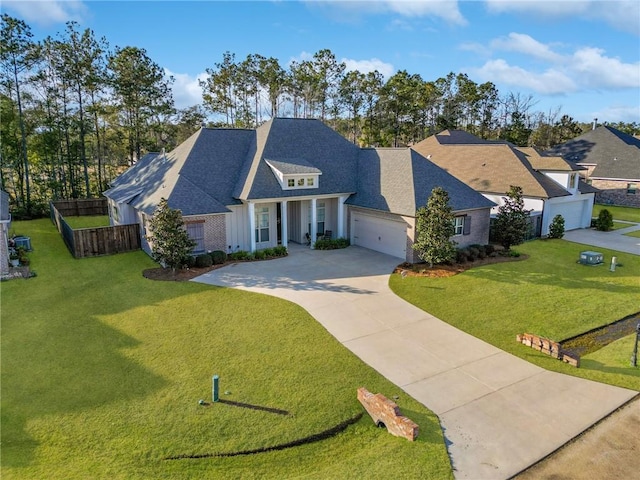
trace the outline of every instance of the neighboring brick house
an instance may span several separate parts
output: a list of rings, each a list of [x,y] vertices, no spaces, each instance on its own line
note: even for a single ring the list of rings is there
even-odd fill
[[[223,250],[229,252],[240,250],[253,251],[290,242],[306,244],[307,235],[312,240],[330,230],[333,237],[349,238],[351,243],[385,253],[410,262],[418,260],[412,247],[415,236],[415,217],[417,209],[425,205],[433,188],[442,187],[448,192],[456,220],[456,234],[453,239],[461,246],[488,242],[490,209],[495,204],[409,148],[381,149],[359,148],[318,120],[274,118],[255,130],[237,129],[201,129],[171,152],[144,157],[115,180],[105,195],[108,199],[112,224],[140,223],[143,237],[148,223],[162,197],[166,198],[170,207],[181,210],[190,236],[198,243],[195,251]],[[143,240],[143,247],[148,253],[151,247]]]
[[[601,203],[625,206],[640,207],[640,139],[608,126],[600,126],[569,141],[548,150],[545,154],[559,155],[569,162],[585,169],[581,174],[587,182],[600,191],[596,194],[596,202]]]
[[[525,147],[517,147],[505,141],[486,141],[466,132],[458,130],[447,130],[430,137],[411,147],[446,171],[477,191],[496,204],[491,213],[494,217],[498,212],[498,208],[512,185],[522,187],[525,208],[531,211],[532,228],[530,236],[544,236],[548,234],[549,226],[556,215],[562,215],[565,221],[565,229],[570,230],[590,227],[591,217],[596,189],[578,180],[580,167],[565,161],[561,157],[541,155],[533,148]]]
[[[11,217],[9,211],[9,196],[7,192],[0,190],[0,275],[4,276],[9,273],[9,252],[8,247],[9,233],[9,229],[11,221]]]

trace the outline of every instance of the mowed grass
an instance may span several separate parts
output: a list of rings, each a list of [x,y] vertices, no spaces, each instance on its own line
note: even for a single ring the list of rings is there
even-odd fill
[[[628,236],[640,238],[640,230],[636,230],[625,234],[625,236]]]
[[[536,240],[514,247],[529,259],[474,268],[462,274],[446,278],[430,278],[391,276],[390,286],[401,297],[448,323],[501,349],[548,369],[620,386],[640,390],[640,369],[630,367],[626,353],[620,353],[626,360],[599,369],[595,363],[586,362],[579,370],[516,342],[516,335],[520,333],[533,333],[559,341],[615,321],[640,310],[640,257],[598,248],[605,256],[605,266],[586,266],[576,263],[580,252],[591,247],[560,240]],[[617,255],[620,266],[613,273],[606,267],[612,255]],[[619,349],[627,348],[624,344],[620,344]]]
[[[105,215],[96,216],[75,216],[63,217],[69,226],[73,229],[91,228],[102,227],[106,227],[110,225],[109,217]]]
[[[77,260],[72,258],[49,219],[14,224],[15,228],[32,239],[31,267],[39,274],[34,278],[1,283],[2,427],[1,475],[4,480],[34,478],[60,479],[341,478],[453,478],[437,417],[346,350],[300,307],[277,298],[188,282],[156,282],[144,279],[140,272],[156,265],[142,252]],[[365,411],[355,397],[360,386],[396,399],[403,412],[421,426],[416,443],[395,437],[374,426],[368,415],[332,438],[290,449],[243,456],[169,460],[165,457],[226,453],[270,447],[320,433]],[[288,411],[284,415],[222,403],[202,407],[198,400],[211,401],[211,375],[219,374],[221,399]]]
[[[640,223],[640,208],[628,207],[609,205],[595,204],[592,213],[592,217],[597,218],[601,210],[606,209],[612,214],[614,220],[621,220],[625,221],[630,222]]]

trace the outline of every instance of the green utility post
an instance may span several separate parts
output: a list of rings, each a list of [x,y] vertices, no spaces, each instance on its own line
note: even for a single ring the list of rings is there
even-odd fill
[[[219,400],[219,376],[215,374],[212,378],[212,401],[214,402],[218,402]]]

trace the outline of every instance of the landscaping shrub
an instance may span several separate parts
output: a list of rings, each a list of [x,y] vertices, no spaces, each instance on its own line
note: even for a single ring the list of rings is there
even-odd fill
[[[486,250],[485,245],[477,244],[475,244],[470,246],[478,251],[478,253],[477,258],[482,259],[486,258],[487,254]]]
[[[274,255],[279,257],[286,256],[287,256],[288,252],[287,253],[287,248],[281,245],[278,246],[273,248],[274,254]]]
[[[213,261],[210,255],[208,254],[200,254],[195,257],[195,267],[200,268],[205,268],[209,267],[213,265]]]
[[[220,250],[216,250],[210,253],[214,265],[218,265],[223,264],[227,261],[227,256],[225,252]]]
[[[606,209],[602,209],[599,213],[597,218],[594,223],[595,228],[600,231],[610,231],[613,227],[613,217],[611,213]]]
[[[456,254],[456,259],[457,263],[466,263],[468,259],[469,255],[468,249],[462,248],[461,249],[457,249]]]
[[[254,254],[254,258],[257,260],[262,260],[268,257],[267,256],[265,253],[265,250],[257,250]]]
[[[495,253],[495,246],[491,244],[488,244],[483,247],[485,247],[485,251],[488,256],[490,256]]]
[[[195,267],[196,261],[196,260],[195,256],[188,256],[186,260],[186,267],[191,268]]]
[[[550,225],[548,238],[553,239],[560,239],[564,236],[565,230],[565,221],[562,215],[556,215],[553,219]]]
[[[339,238],[335,239],[320,239],[316,241],[314,245],[315,249],[320,250],[325,250],[340,249],[348,247],[350,243],[349,239],[345,238]]]
[[[469,247],[468,250],[468,257],[470,261],[475,261],[479,256],[479,251],[477,248],[473,247]]]
[[[239,250],[228,255],[228,258],[235,261],[247,260],[254,257],[248,252],[243,250]]]
[[[275,254],[273,248],[266,248],[261,251],[265,254],[265,258],[271,258],[275,257]]]

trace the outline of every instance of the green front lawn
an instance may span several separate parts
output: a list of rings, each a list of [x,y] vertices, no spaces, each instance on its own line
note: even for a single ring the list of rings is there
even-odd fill
[[[640,208],[617,206],[609,205],[595,204],[592,213],[592,217],[596,218],[601,210],[606,209],[610,212],[615,220],[621,220],[631,222],[640,223]]]
[[[605,266],[585,266],[577,263],[580,252],[592,247],[559,240],[537,240],[514,247],[517,251],[529,256],[527,260],[477,267],[455,276],[446,278],[402,277],[396,274],[391,276],[390,286],[399,295],[417,306],[456,327],[511,353],[548,369],[634,389],[640,390],[640,368],[634,369],[624,362],[613,368],[597,369],[587,362],[582,368],[576,369],[517,343],[515,338],[518,333],[534,333],[559,341],[622,318],[639,310],[640,286],[638,275],[640,268],[640,257],[598,248],[605,255]],[[607,267],[613,254],[622,266],[611,273]]]
[[[155,282],[142,278],[141,271],[156,265],[142,252],[74,260],[49,219],[15,223],[14,227],[32,240],[31,267],[39,274],[33,279],[2,282],[1,369],[2,434],[1,471],[2,479],[72,479],[331,478],[453,478],[438,418],[349,352],[299,306],[277,298],[188,282]],[[391,436],[365,416],[338,435],[322,441],[280,451],[240,456],[174,460],[165,457],[239,452],[274,446],[323,432],[364,412],[355,395],[359,386],[394,397],[404,413],[421,426],[416,443]],[[198,400],[211,401],[211,375],[220,375],[220,399],[287,411],[287,415],[225,403],[200,406]]]
[[[625,234],[627,236],[636,237],[640,238],[640,230],[636,230]]]
[[[72,229],[93,228],[100,227],[108,227],[110,224],[109,217],[105,215],[99,216],[76,216],[64,217],[64,219],[67,223]]]

